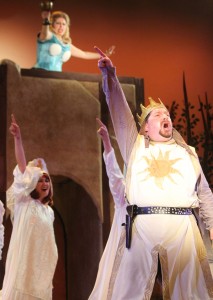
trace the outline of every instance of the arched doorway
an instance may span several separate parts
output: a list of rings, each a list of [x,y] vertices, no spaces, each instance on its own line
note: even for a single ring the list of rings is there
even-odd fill
[[[97,273],[98,264],[100,259],[102,248],[102,243],[101,239],[102,235],[102,225],[98,215],[97,210],[91,198],[85,190],[78,184],[71,179],[63,176],[51,176],[53,182],[55,215],[55,226],[56,240],[59,252],[59,260],[54,279],[54,299],[61,300],[87,300],[90,293],[94,285]]]

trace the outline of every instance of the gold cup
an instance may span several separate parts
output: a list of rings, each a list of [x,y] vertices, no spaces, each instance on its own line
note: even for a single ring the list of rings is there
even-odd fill
[[[49,1],[45,0],[40,3],[40,7],[42,11],[52,11],[53,7],[53,1]]]
[[[53,8],[53,1],[43,0],[40,4],[41,11],[44,11],[51,12]],[[44,19],[42,24],[46,26],[48,25],[52,25],[51,24],[48,18],[46,18]]]

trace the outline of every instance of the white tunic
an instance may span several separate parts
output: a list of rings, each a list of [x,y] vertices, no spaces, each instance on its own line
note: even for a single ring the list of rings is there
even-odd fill
[[[7,192],[8,207],[11,211],[11,215],[14,215],[13,222],[13,229],[7,256],[5,274],[2,291],[2,300],[31,300],[35,299],[52,300],[52,282],[58,256],[53,227],[54,213],[51,207],[42,204],[40,201],[32,199],[29,194],[35,187],[41,174],[41,169],[36,167],[31,167],[28,165],[23,175],[16,166],[14,172],[14,182]]]
[[[196,174],[191,160],[185,148],[182,147],[176,144],[174,140],[170,140],[169,142],[159,143],[150,142],[149,148],[145,148],[144,143],[144,138],[142,135],[138,135],[135,146],[133,150],[134,154],[129,165],[129,169],[131,173],[128,179],[128,184],[127,197],[131,204],[136,204],[139,206],[157,206],[180,207],[198,207],[199,203],[197,194],[195,190],[195,186],[200,172]]]

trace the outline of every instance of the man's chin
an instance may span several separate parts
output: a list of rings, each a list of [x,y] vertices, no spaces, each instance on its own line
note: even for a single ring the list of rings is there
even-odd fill
[[[172,135],[162,135],[163,138],[167,139],[167,140],[172,138]]]
[[[172,138],[172,132],[160,132],[161,137],[162,137],[168,140]]]
[[[172,139],[172,136],[170,135],[161,135],[161,136],[158,141],[161,142],[166,142]]]

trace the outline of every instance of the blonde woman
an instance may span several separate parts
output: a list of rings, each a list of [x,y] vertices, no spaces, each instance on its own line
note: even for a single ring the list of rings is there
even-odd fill
[[[96,52],[88,52],[80,49],[73,45],[70,36],[69,27],[70,29],[70,20],[69,16],[65,13],[61,11],[50,12],[46,11],[42,11],[41,15],[42,17],[42,26],[41,31],[38,36],[37,43],[37,61],[33,68],[40,68],[45,69],[51,71],[62,71],[62,65],[69,60],[71,56],[83,59],[99,59],[100,55]],[[108,56],[112,54],[114,50],[114,45],[107,52]]]

